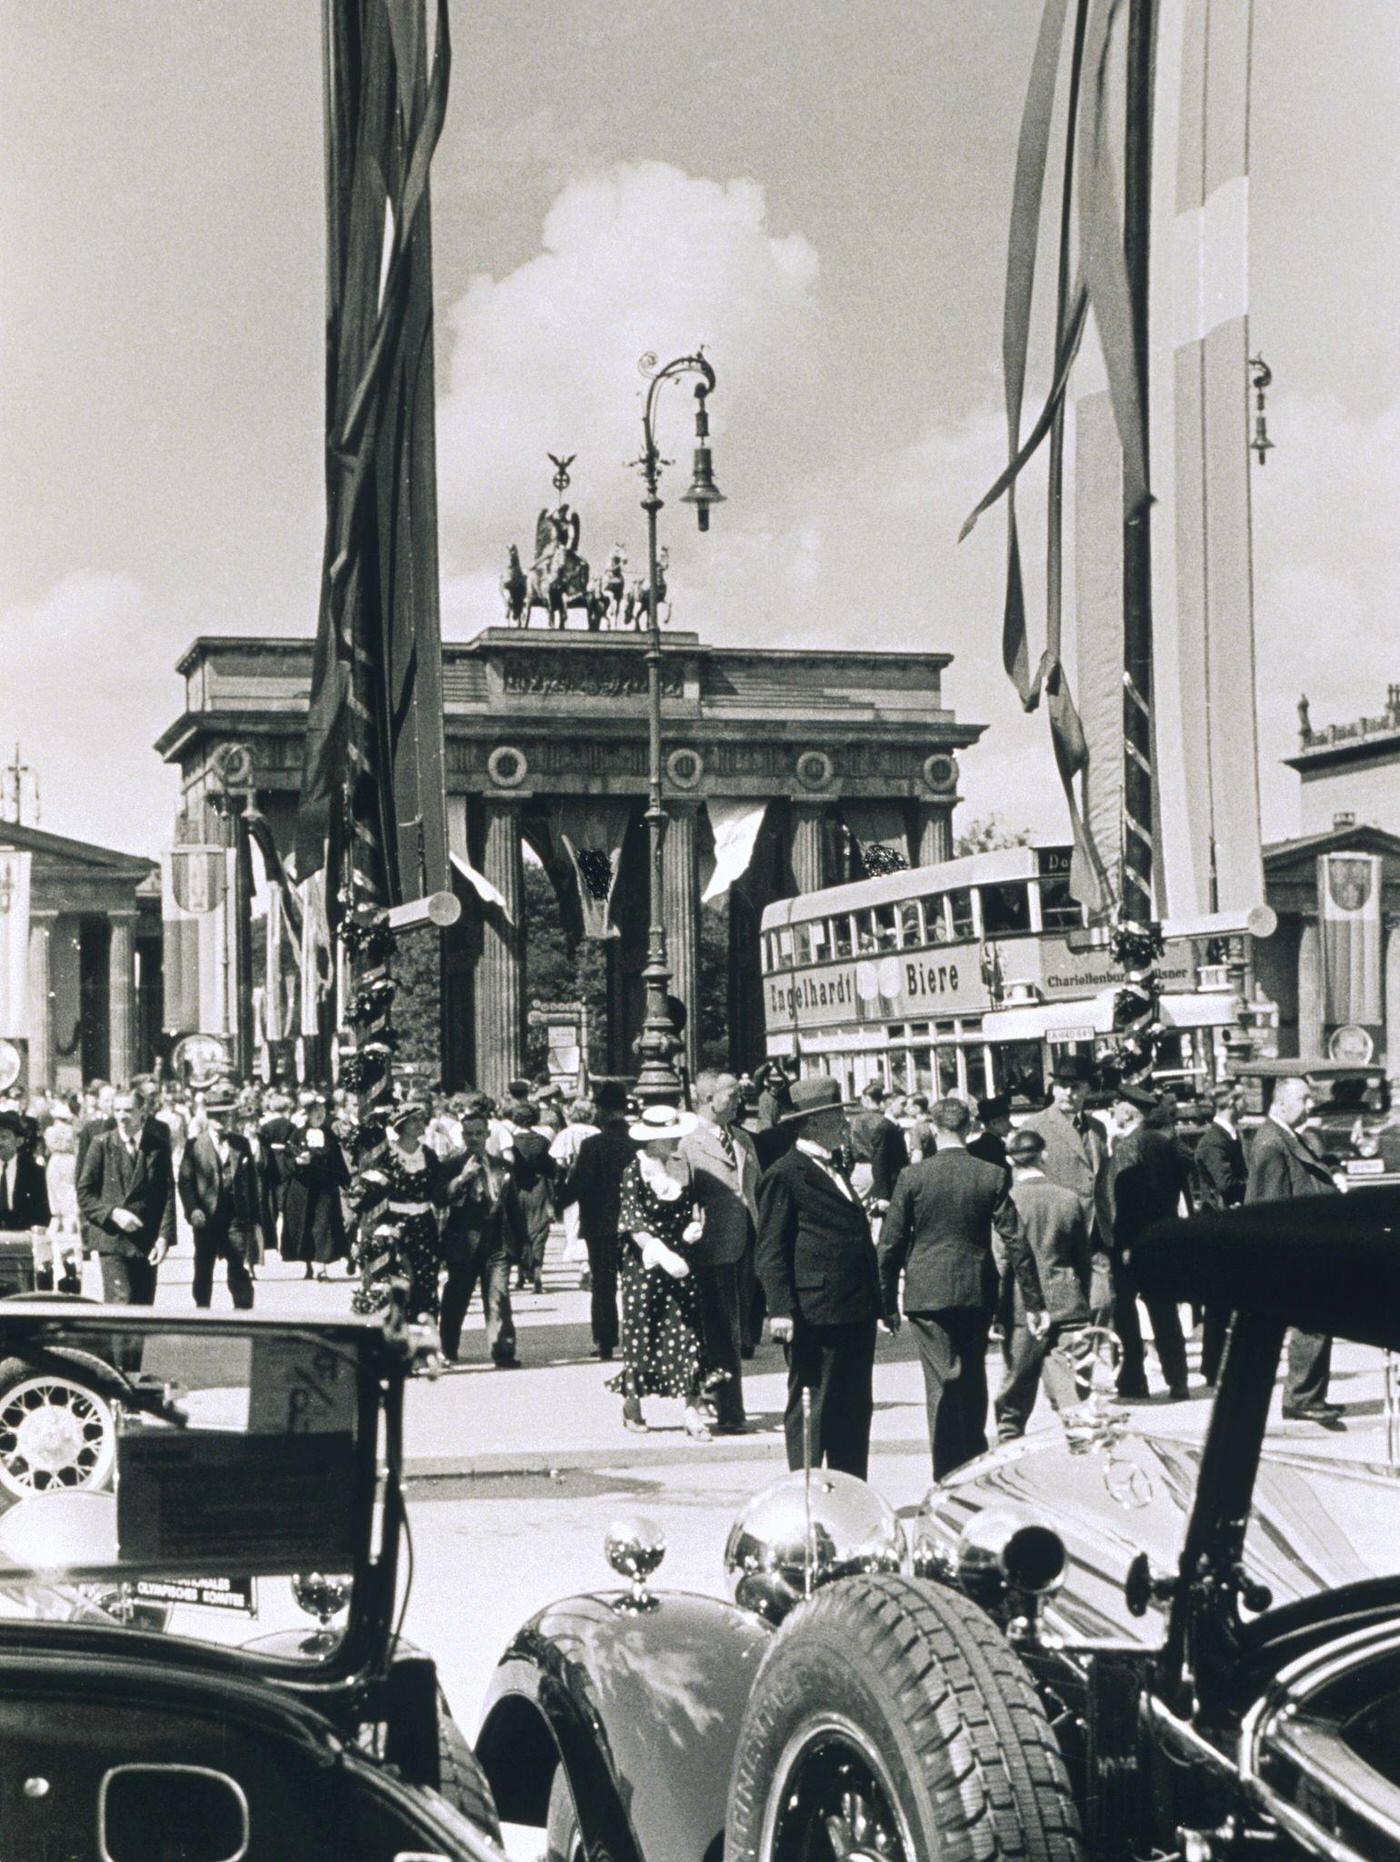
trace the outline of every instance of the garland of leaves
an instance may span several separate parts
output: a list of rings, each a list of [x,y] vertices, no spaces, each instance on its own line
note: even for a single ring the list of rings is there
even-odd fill
[[[356,903],[350,887],[341,889],[342,916],[338,934],[349,960],[353,985],[345,1013],[350,1046],[341,1052],[339,1081],[354,1094],[356,1109],[345,1135],[353,1170],[350,1198],[359,1219],[352,1254],[361,1282],[351,1300],[356,1313],[377,1314],[388,1308],[391,1285],[408,1277],[403,1260],[404,1221],[380,1206],[388,1200],[389,1180],[384,1166],[387,1147],[387,1117],[393,1106],[392,1058],[398,1041],[389,1022],[396,988],[390,969],[394,940],[384,912],[376,906]]]
[[[1152,1073],[1163,1029],[1156,963],[1165,949],[1160,923],[1142,923],[1122,916],[1121,910],[1110,931],[1110,950],[1114,961],[1124,973],[1124,982],[1115,990],[1112,1033],[1097,1045],[1096,1060],[1101,1070],[1123,1080],[1134,1080]]]

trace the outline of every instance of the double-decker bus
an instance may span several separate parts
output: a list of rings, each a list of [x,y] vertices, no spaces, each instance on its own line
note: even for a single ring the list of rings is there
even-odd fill
[[[923,1091],[933,1099],[954,1090],[981,1098],[997,1092],[1039,1104],[1056,1054],[1069,1051],[1091,1061],[1096,1041],[1111,1031],[1115,991],[1123,982],[1100,933],[1090,933],[1069,888],[1071,849],[1061,843],[1038,841],[923,868],[908,869],[779,901],[763,911],[761,945],[767,1054],[798,1061],[800,1072],[829,1071],[853,1098],[873,1079],[896,1091]],[[1166,950],[1157,967],[1166,1036],[1159,1050],[1159,1076],[1204,1084],[1223,1076],[1229,1040],[1241,1027],[1239,984],[1249,965],[1249,938],[1272,930],[1272,913],[1263,907],[1250,914],[1219,914],[1181,927],[1165,924]]]

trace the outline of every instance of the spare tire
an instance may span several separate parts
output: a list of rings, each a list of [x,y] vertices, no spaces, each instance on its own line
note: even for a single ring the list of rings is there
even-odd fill
[[[49,1492],[101,1490],[110,1483],[115,1462],[116,1422],[111,1402],[103,1392],[115,1380],[111,1367],[93,1355],[72,1347],[53,1347],[36,1364],[17,1356],[0,1361],[0,1494],[15,1502]]]
[[[725,1862],[819,1862],[849,1854],[878,1854],[892,1862],[981,1862],[1004,1857],[1023,1862],[1083,1862],[1080,1826],[1064,1761],[1029,1675],[992,1620],[965,1599],[915,1579],[879,1575],[842,1580],[822,1590],[787,1617],[764,1659],[744,1714],[730,1796]]]

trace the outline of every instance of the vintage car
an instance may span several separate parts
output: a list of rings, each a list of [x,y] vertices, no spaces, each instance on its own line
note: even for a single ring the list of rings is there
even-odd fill
[[[551,1862],[929,1862],[968,1858],[1329,1857],[1331,1862],[1400,1857],[1400,1481],[1393,1468],[1264,1442],[1285,1330],[1296,1323],[1384,1349],[1400,1346],[1400,1193],[1385,1188],[1167,1225],[1140,1244],[1136,1264],[1144,1289],[1170,1298],[1221,1301],[1236,1313],[1205,1443],[1131,1433],[1128,1411],[1093,1396],[1066,1429],[994,1450],[934,1489],[909,1530],[864,1484],[822,1471],[789,1476],[745,1507],[725,1552],[735,1603],[650,1590],[665,1544],[644,1521],[618,1525],[606,1550],[628,1586],[560,1601],[525,1624],[504,1651],[476,1747],[505,1819],[544,1826]]]
[[[436,1340],[394,1317],[309,1325],[252,1316],[164,1315],[76,1302],[13,1300],[0,1303],[0,1359],[35,1387],[62,1385],[71,1401],[37,1406],[23,1466],[69,1468],[70,1480],[22,1480],[0,1493],[0,1853],[10,1862],[98,1858],[102,1862],[362,1862],[499,1862],[499,1824],[479,1768],[445,1704],[431,1658],[401,1641],[405,1512],[401,1483],[403,1383],[431,1360]],[[60,1422],[82,1391],[77,1439],[100,1444],[95,1461],[71,1460]]]

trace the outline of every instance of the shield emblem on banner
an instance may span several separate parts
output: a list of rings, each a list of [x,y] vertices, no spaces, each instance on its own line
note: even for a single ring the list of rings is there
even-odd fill
[[[222,848],[200,846],[183,848],[176,846],[171,852],[171,884],[176,902],[183,911],[197,915],[209,912],[222,904],[226,885],[226,857]]]
[[[1362,910],[1369,900],[1372,877],[1371,862],[1364,859],[1333,858],[1328,862],[1329,885],[1333,902],[1343,911],[1353,913]]]

